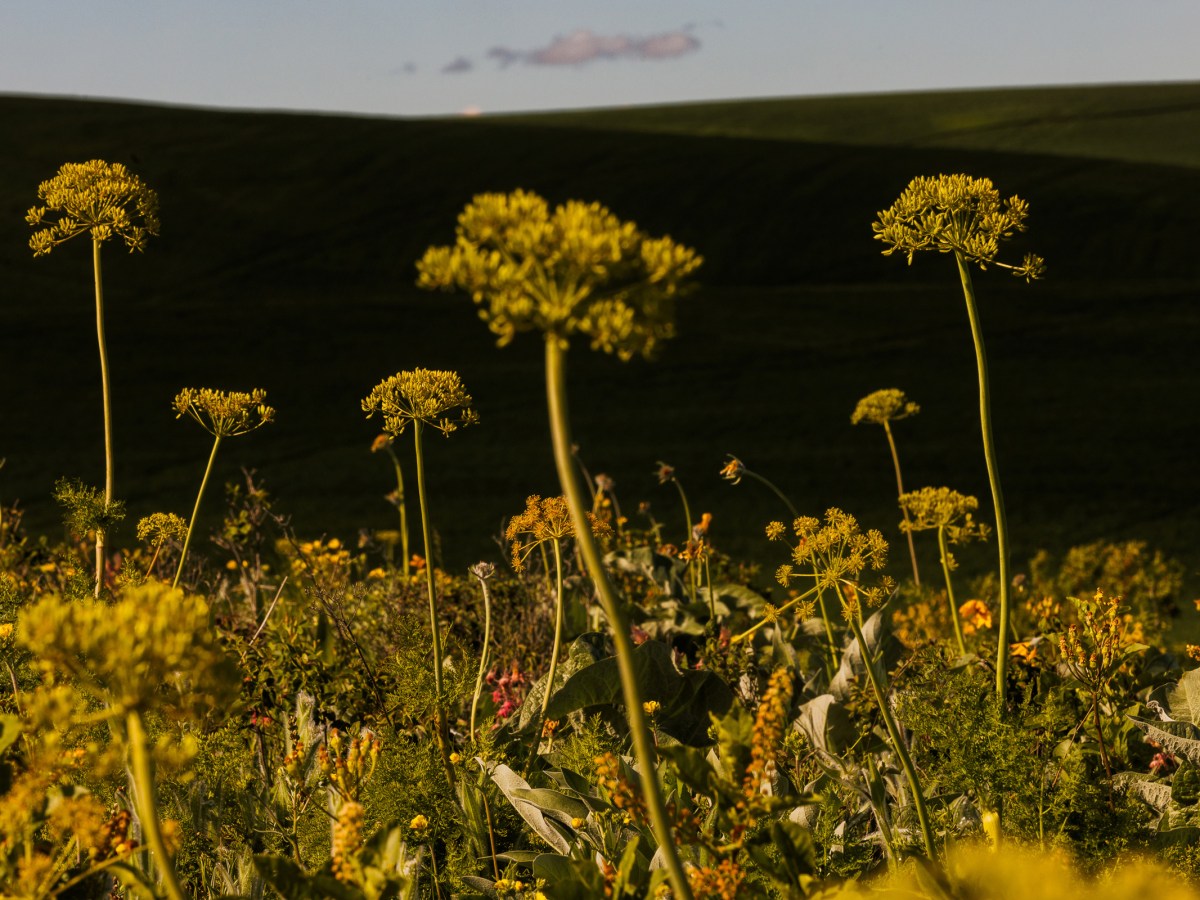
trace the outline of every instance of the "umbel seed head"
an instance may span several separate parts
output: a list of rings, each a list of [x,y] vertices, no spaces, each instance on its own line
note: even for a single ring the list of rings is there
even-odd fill
[[[674,335],[673,300],[684,291],[686,279],[703,262],[699,254],[667,237],[651,238],[598,203],[571,201],[550,209],[546,201],[536,194],[519,189],[509,194],[480,194],[458,216],[455,245],[430,248],[418,264],[418,286],[429,289],[460,290],[470,294],[502,346],[518,332],[537,330],[564,342],[576,333],[589,336],[593,348],[627,359],[636,354],[650,356],[661,341]]]
[[[915,177],[891,207],[878,213],[872,227],[876,239],[887,245],[884,255],[900,252],[906,255],[910,264],[915,251],[934,250],[943,253],[954,252],[984,269],[991,264],[1008,269],[1028,281],[1041,276],[1045,269],[1044,259],[1028,253],[1020,265],[1004,263],[996,259],[1000,243],[1025,230],[1028,207],[1027,202],[1015,195],[1003,201],[990,180],[961,174],[949,175]]]
[[[274,420],[275,410],[264,403],[266,394],[265,390],[255,389],[249,393],[241,392],[228,392],[206,388],[185,388],[176,397],[173,404],[179,418],[186,414],[216,437],[223,438],[248,433]]]
[[[121,238],[131,251],[144,249],[147,237],[159,234],[158,195],[121,164],[93,160],[83,163],[65,163],[55,177],[38,185],[38,197],[43,205],[30,208],[25,220],[33,227],[46,226],[31,236],[30,245],[35,257],[49,254],[54,247],[84,232],[89,232],[95,242],[103,242],[113,237]]]
[[[874,392],[859,400],[851,417],[851,424],[856,425],[864,422],[879,425],[909,417],[921,412],[918,404],[909,400],[904,392],[898,389],[883,389]]]
[[[478,423],[478,415],[471,407],[472,400],[458,374],[452,371],[418,369],[399,372],[378,384],[362,402],[362,409],[369,417],[378,412],[382,414],[386,433],[396,437],[404,432],[410,423],[419,422],[436,429],[447,435],[461,427]],[[446,415],[456,409],[460,411],[457,421]]]

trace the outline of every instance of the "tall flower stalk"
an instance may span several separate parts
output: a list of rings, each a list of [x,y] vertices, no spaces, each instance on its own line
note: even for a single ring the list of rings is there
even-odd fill
[[[418,368],[397,373],[378,384],[362,402],[362,410],[371,416],[379,412],[383,419],[383,431],[394,438],[399,437],[411,424],[422,533],[435,685],[437,740],[448,781],[453,785],[455,779],[449,757],[449,737],[445,703],[443,649],[434,576],[430,522],[427,499],[423,439],[423,429],[430,428],[447,436],[458,428],[477,423],[479,417],[471,407],[472,399],[456,372]],[[457,419],[449,416],[457,410]]]
[[[43,226],[31,236],[29,243],[35,257],[47,255],[57,246],[85,232],[91,234],[97,334],[101,373],[105,452],[105,504],[113,504],[114,478],[113,431],[110,380],[105,330],[104,301],[100,245],[115,236],[123,240],[131,252],[144,250],[148,236],[159,234],[157,194],[121,164],[92,160],[84,163],[68,163],[61,166],[55,177],[38,185],[38,198],[42,205],[30,208],[25,219],[34,228]],[[95,596],[99,595],[103,583],[105,531],[96,532],[96,573]]]
[[[186,388],[177,395],[173,403],[178,419],[186,414],[212,435],[214,440],[192,513],[172,587],[178,587],[187,557],[204,493],[222,440],[251,432],[272,421],[276,410],[265,404],[266,390],[255,389],[251,392],[228,392],[205,388],[198,389]]]
[[[962,286],[976,353],[979,393],[980,419],[985,458],[995,513],[999,571],[1000,602],[996,670],[996,696],[1003,701],[1006,689],[1010,619],[1010,565],[1007,523],[994,442],[986,354],[970,269],[972,262],[982,269],[993,264],[1029,281],[1042,276],[1045,266],[1043,259],[1028,253],[1019,266],[996,260],[1000,243],[1025,230],[1029,204],[1015,195],[1003,201],[990,180],[959,174],[915,177],[891,207],[880,212],[872,226],[876,239],[887,245],[882,254],[904,253],[910,265],[915,252],[929,250],[953,254]]]
[[[886,565],[888,546],[881,533],[875,530],[863,532],[855,518],[839,509],[832,508],[826,511],[824,523],[812,517],[798,517],[791,526],[797,542],[792,549],[793,564],[781,565],[776,578],[786,587],[795,579],[811,577],[835,594],[860,650],[863,664],[892,748],[908,782],[928,859],[936,861],[936,843],[920,779],[891,706],[887,677],[864,635],[862,604],[879,605],[896,587],[885,575],[877,586],[865,586],[859,579],[865,569],[880,570]],[[783,539],[785,531],[783,523],[774,522],[767,533],[775,539]],[[794,571],[794,565],[813,568],[813,576]]]
[[[883,389],[866,396],[859,401],[851,417],[851,424],[856,425],[866,422],[879,425],[884,429],[894,466],[898,497],[905,494],[900,463],[896,446],[890,423],[917,414],[920,410],[919,405],[909,400],[902,390],[895,389]],[[915,587],[920,587],[920,574],[911,530],[905,528],[911,561]],[[909,523],[908,512],[901,503],[905,525]]]
[[[556,467],[573,522],[578,547],[611,628],[624,701],[650,819],[676,900],[691,900],[692,894],[681,861],[656,776],[656,753],[637,684],[628,619],[604,568],[601,553],[587,518],[588,499],[575,471],[568,411],[566,363],[570,340],[576,335],[587,336],[592,347],[626,360],[637,354],[649,356],[673,333],[673,301],[702,260],[694,251],[666,237],[652,239],[599,204],[570,201],[551,210],[544,198],[521,189],[512,193],[477,195],[459,215],[455,245],[430,248],[418,265],[420,287],[469,292],[501,345],[509,343],[518,332],[539,331],[544,335],[547,402]]]
[[[900,527],[911,536],[913,532],[936,529],[942,568],[946,586],[949,610],[959,651],[965,655],[966,651],[960,612],[955,597],[951,575],[956,563],[948,548],[948,543],[957,544],[977,540],[985,540],[990,529],[985,524],[976,522],[972,514],[978,509],[978,500],[945,487],[937,488],[927,487],[917,491],[900,494],[899,502],[905,518]]]
[[[399,458],[392,447],[394,437],[384,432],[376,438],[371,447],[373,453],[383,449],[392,461],[397,486],[394,494],[389,494],[389,501],[394,497],[394,504],[397,508],[399,519],[399,540],[402,559],[401,566],[404,577],[408,578],[411,570],[410,553],[410,540],[404,478],[403,471]]]
[[[534,751],[538,746],[537,735],[553,692],[562,642],[564,622],[563,559],[563,543],[577,534],[566,497],[552,497],[544,499],[535,495],[527,498],[525,511],[510,520],[504,536],[511,546],[511,561],[514,569],[519,572],[523,570],[528,556],[536,549],[550,545],[553,553],[555,574],[554,589],[555,613],[554,637],[548,674],[535,729]],[[599,538],[612,533],[608,525],[589,512],[587,516],[592,533]]]

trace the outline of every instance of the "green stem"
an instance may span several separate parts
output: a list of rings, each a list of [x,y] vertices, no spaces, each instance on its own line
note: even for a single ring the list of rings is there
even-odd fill
[[[898,492],[898,496],[905,494],[898,454],[893,434],[890,427],[890,423],[885,418],[883,425],[890,449],[895,471]],[[920,578],[913,535],[911,529],[906,527],[905,530],[912,564],[915,586],[920,588]],[[910,522],[907,507],[901,506],[904,523],[908,526]]]
[[[217,452],[221,442],[221,438],[218,434],[215,439],[199,490],[190,521],[172,587],[178,587],[199,513],[201,503],[214,463]]]
[[[690,507],[684,491],[678,480],[672,477],[672,481],[678,492],[683,506],[687,530],[685,544],[693,539],[693,523],[690,511]],[[696,600],[698,575],[692,563],[689,559],[688,567],[690,602],[694,604]]]
[[[431,550],[432,546],[427,505],[423,451],[421,436],[421,422],[414,419],[413,424],[417,482],[422,528],[423,547],[432,643],[435,690],[437,740],[448,782],[453,789],[455,781],[453,767],[449,760],[447,715],[444,706],[443,653],[438,614]]]
[[[883,680],[876,668],[876,661],[868,646],[857,616],[849,616],[849,620],[860,649],[870,683],[894,751],[899,759],[912,793],[928,860],[936,862],[936,846],[919,778],[888,703]]]
[[[154,769],[147,738],[139,712],[130,711],[126,717],[127,735],[131,756],[131,768],[136,790],[136,801],[144,839],[155,857],[160,878],[171,900],[186,900],[177,878],[172,860],[167,851],[158,816],[155,794]]]
[[[754,478],[772,491],[786,506],[794,519],[799,518],[798,512],[788,497],[773,483],[764,477],[753,471],[747,468],[743,468],[742,475]]]
[[[405,492],[402,468],[398,457],[389,444],[387,451],[391,457],[396,477],[397,487],[397,504],[399,516],[403,576],[407,579],[410,574],[410,560],[409,537]]]
[[[113,501],[114,469],[110,380],[105,333],[101,260],[101,242],[93,237],[93,258],[97,333],[101,371],[106,463],[105,472],[105,501],[106,511]],[[96,535],[96,575],[95,596],[99,597],[103,581],[105,534],[104,529],[98,529]]]
[[[608,578],[586,514],[587,506],[572,464],[571,442],[566,389],[565,364],[567,348],[565,339],[551,332],[546,337],[546,380],[548,411],[557,471],[570,507],[578,547],[595,584],[599,599],[611,627],[623,697],[636,758],[641,770],[641,784],[651,823],[676,900],[692,900],[693,896],[680,859],[657,778],[656,755],[637,683],[633,654],[634,650],[624,612]]]
[[[945,526],[938,526],[938,538],[942,567],[947,590],[947,594],[951,617],[960,654],[966,655],[966,649],[957,605],[952,585],[951,572],[949,565],[949,556],[945,538]]]
[[[955,256],[963,289],[975,347],[978,373],[981,427],[985,456],[995,513],[999,564],[999,582],[1000,600],[996,670],[996,688],[998,699],[1003,702],[1006,690],[1010,618],[1009,587],[1010,583],[1008,534],[1004,502],[997,466],[990,409],[990,392],[985,349],[971,277],[966,261],[961,253],[956,252]]]
[[[540,748],[541,734],[544,727],[546,713],[553,690],[561,647],[564,619],[562,556],[559,539],[552,540],[554,551],[556,576],[555,591],[555,628],[553,646],[549,669],[538,715],[534,723],[534,734],[530,754],[526,764],[525,777],[527,778]]]
[[[485,578],[477,576],[481,586],[484,608],[484,626],[483,645],[478,673],[472,700],[469,724],[471,738],[474,740],[476,732],[477,709],[489,660],[491,636],[491,609],[490,594]]]

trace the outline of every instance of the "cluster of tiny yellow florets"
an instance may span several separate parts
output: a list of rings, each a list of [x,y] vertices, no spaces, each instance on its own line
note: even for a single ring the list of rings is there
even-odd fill
[[[739,897],[746,875],[745,870],[733,859],[727,858],[712,866],[701,866],[690,869],[688,873],[689,883],[694,896],[701,898],[713,898],[713,900],[735,900]]]
[[[331,730],[328,739],[317,751],[317,764],[322,775],[340,796],[347,800],[357,800],[363,783],[374,773],[382,748],[382,742],[368,731],[347,741],[336,728]]]
[[[597,784],[607,793],[609,801],[619,810],[625,814],[627,821],[646,822],[647,812],[643,798],[638,790],[630,783],[622,768],[620,758],[612,752],[607,752],[595,758]]]
[[[1009,269],[1016,275],[1030,280],[1039,277],[1044,271],[1044,260],[1028,253],[1020,265],[1001,263],[996,260],[1000,242],[1026,229],[1027,202],[1015,195],[1003,201],[989,179],[957,174],[915,177],[890,208],[879,212],[872,226],[876,239],[887,245],[883,255],[899,252],[906,255],[910,264],[915,252],[925,250],[954,253],[985,268],[990,263]]]
[[[793,563],[784,565],[777,570],[776,578],[785,588],[803,574],[796,571],[798,565],[814,572],[821,588],[831,588],[843,593],[845,602],[843,611],[847,616],[857,611],[860,595],[871,605],[876,605],[890,593],[894,586],[890,578],[885,576],[878,585],[871,587],[857,585],[857,579],[867,567],[876,570],[884,568],[887,562],[888,544],[878,530],[862,532],[856,519],[838,508],[829,508],[826,513],[824,524],[814,517],[799,517],[792,522],[792,530],[798,541],[792,552]],[[787,529],[779,521],[767,525],[767,536],[774,540],[782,539]]]
[[[1132,619],[1120,605],[1121,597],[1106,597],[1102,590],[1097,590],[1091,601],[1071,598],[1076,606],[1079,620],[1078,624],[1071,624],[1058,640],[1063,663],[1079,681],[1090,688],[1101,687],[1120,665],[1132,643],[1126,633]]]
[[[906,418],[919,413],[920,409],[918,404],[909,400],[904,392],[898,389],[884,389],[873,392],[859,400],[851,416],[851,424],[856,425],[864,422],[879,425]]]
[[[763,794],[769,789],[775,774],[777,756],[781,747],[785,729],[788,723],[793,690],[792,680],[787,670],[780,667],[772,675],[757,711],[751,739],[751,760],[746,770],[742,786],[743,800],[739,802],[739,809],[751,818],[759,808]]]
[[[436,429],[447,435],[461,427],[477,423],[479,415],[471,408],[472,400],[459,376],[456,372],[418,368],[397,373],[378,384],[362,402],[362,409],[369,417],[377,412],[383,416],[384,431],[394,437],[404,432],[410,423],[420,423]],[[456,409],[461,410],[457,421],[446,415]]]
[[[973,496],[965,495],[946,487],[928,487],[900,495],[899,502],[909,518],[899,526],[904,531],[918,531],[944,529],[946,537],[952,543],[964,543],[976,540],[986,540],[990,530],[987,525],[974,521],[973,514],[979,507],[979,500]]]
[[[525,561],[534,549],[545,542],[561,541],[575,534],[569,506],[564,496],[541,498],[538,494],[527,497],[525,510],[510,520],[505,533],[505,539],[511,544],[512,564],[516,571],[522,571]],[[603,538],[611,534],[611,528],[589,511],[587,515],[594,537]]]
[[[74,677],[82,688],[107,704],[114,715],[169,706],[197,712],[214,708],[226,708],[239,687],[211,624],[206,601],[155,581],[125,588],[114,604],[93,600],[67,601],[51,594],[24,610],[17,628],[20,642],[38,658],[38,664],[49,678],[64,671]]]
[[[179,418],[187,414],[216,438],[222,438],[246,434],[274,420],[275,409],[265,404],[266,390],[255,389],[249,393],[241,392],[228,392],[206,388],[184,388],[175,398],[173,404]]]
[[[154,513],[138,521],[137,528],[137,538],[153,547],[170,540],[181,541],[187,536],[187,522],[174,513]]]
[[[30,245],[35,257],[50,253],[54,247],[84,232],[89,232],[95,242],[101,243],[113,237],[121,238],[132,251],[144,249],[147,237],[159,234],[158,201],[156,193],[119,163],[110,164],[100,160],[93,160],[83,163],[68,163],[61,166],[55,177],[38,185],[38,197],[43,205],[31,208],[25,219],[32,227],[47,226],[31,235]]]
[[[334,877],[339,881],[352,883],[356,881],[360,866],[358,858],[363,846],[363,827],[365,816],[365,809],[359,803],[352,801],[343,803],[332,829],[332,849],[331,860]]]
[[[600,204],[570,201],[551,210],[542,196],[519,189],[509,194],[488,193],[475,196],[459,216],[455,246],[431,247],[418,264],[420,286],[429,289],[456,289],[469,293],[480,308],[480,314],[504,345],[518,332],[538,330],[564,341],[577,332],[590,337],[593,347],[626,359],[635,354],[650,355],[660,341],[673,335],[673,302],[687,277],[703,262],[695,252],[666,237],[650,239],[631,222],[624,222]]]

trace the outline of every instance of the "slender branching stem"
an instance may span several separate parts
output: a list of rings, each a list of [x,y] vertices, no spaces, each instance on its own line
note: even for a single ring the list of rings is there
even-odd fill
[[[888,442],[894,466],[898,493],[901,497],[905,492],[903,484],[900,464],[896,445],[889,421],[884,418],[883,425]],[[920,588],[920,577],[913,535],[911,529],[906,527],[905,530],[912,564],[915,586]],[[907,508],[901,505],[903,519],[906,526],[910,524]]]
[[[795,506],[785,494],[772,482],[761,475],[747,468],[743,468],[742,474],[753,478],[758,481],[772,491],[786,506],[794,519],[799,518],[799,514]]]
[[[990,391],[985,348],[972,281],[967,261],[961,253],[956,251],[955,256],[962,285],[975,346],[978,374],[981,428],[987,468],[994,506],[999,563],[999,589],[1000,593],[996,671],[996,690],[998,699],[1003,702],[1005,696],[1008,664],[1008,647],[1010,624],[1010,607],[1009,592],[1010,586],[1008,533],[1005,510],[995,451],[990,404]]]
[[[396,491],[399,520],[402,561],[402,571],[405,578],[410,576],[410,558],[409,535],[404,481],[402,468],[398,457],[389,444],[386,449],[393,463],[397,485]]]
[[[938,526],[938,538],[941,561],[946,587],[950,615],[960,653],[965,656],[966,652],[964,637],[962,630],[958,608],[953,589],[950,566],[950,559],[947,546],[944,526]]]
[[[448,782],[453,789],[455,780],[453,767],[449,759],[447,714],[444,705],[443,652],[438,613],[432,557],[432,545],[427,504],[427,498],[421,427],[421,420],[413,420],[413,427],[418,495],[422,526],[423,548],[431,632],[435,693],[437,741]]]
[[[641,784],[652,827],[676,900],[692,900],[693,896],[683,868],[658,782],[656,753],[637,683],[633,655],[634,649],[625,615],[608,577],[586,513],[588,507],[574,471],[567,400],[565,367],[567,347],[563,338],[552,332],[546,335],[546,379],[548,407],[556,467],[571,513],[578,547],[597,590],[599,600],[611,627],[623,697],[636,759],[641,770]]]
[[[937,861],[936,845],[920,781],[897,722],[888,703],[885,677],[878,671],[875,657],[868,646],[857,616],[848,617],[855,637],[858,642],[866,671],[879,709],[887,730],[894,751],[900,762],[912,793],[927,857],[932,861]]]
[[[101,241],[93,237],[93,258],[97,333],[101,371],[106,463],[105,472],[105,501],[106,511],[113,501],[114,469],[112,426],[111,391],[105,332],[101,260]],[[103,529],[98,529],[96,535],[96,580],[94,596],[99,597],[104,575],[104,559],[105,533]]]
[[[159,821],[155,794],[154,767],[148,740],[139,712],[131,711],[126,716],[127,738],[131,756],[131,771],[136,788],[136,800],[144,839],[154,856],[159,876],[170,900],[184,900],[185,896],[177,878],[171,857],[167,850]]]
[[[178,587],[187,557],[188,552],[198,517],[201,503],[214,463],[221,441],[220,435],[214,437],[213,445],[197,496],[192,515],[189,521],[188,528],[172,587]]]

